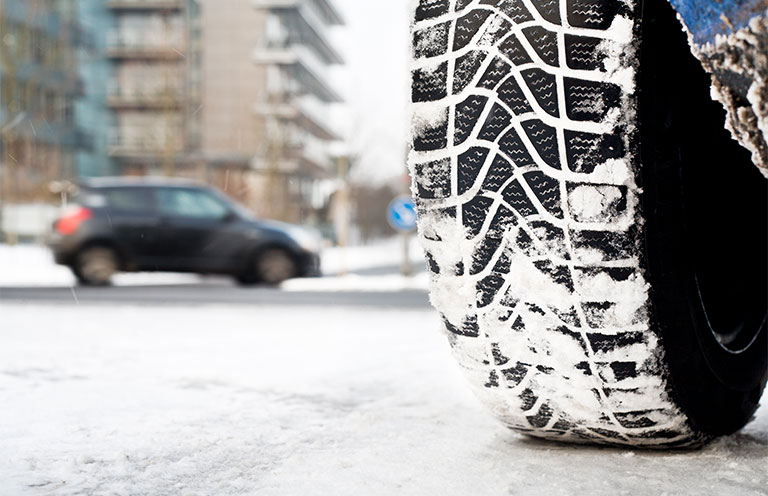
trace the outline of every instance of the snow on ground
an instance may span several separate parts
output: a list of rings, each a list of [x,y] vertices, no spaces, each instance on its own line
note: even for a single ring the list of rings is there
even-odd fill
[[[426,289],[428,282],[423,272],[412,277],[403,277],[397,274],[403,251],[402,239],[398,237],[379,241],[368,246],[359,246],[342,248],[336,247],[324,249],[322,256],[323,278],[298,279],[286,282],[283,289],[294,291],[395,291],[405,289]],[[69,268],[55,264],[49,249],[43,246],[22,244],[14,246],[0,244],[0,286],[27,287],[71,287],[77,283]],[[195,274],[165,273],[121,273],[112,278],[116,286],[198,284],[206,278]],[[413,236],[409,244],[409,256],[411,261],[416,262],[423,260],[423,252]],[[390,273],[369,274],[363,275],[346,273],[351,271],[385,267]]]
[[[749,428],[699,451],[661,453],[564,446],[534,441],[511,433],[487,415],[470,394],[451,355],[435,312],[336,308],[150,307],[28,306],[0,303],[0,494],[7,495],[382,495],[557,495],[686,494],[763,495],[768,491],[768,413],[764,407]]]
[[[52,254],[48,248],[40,245],[20,244],[12,246],[0,244],[0,286],[27,287],[37,287],[46,286],[50,287],[73,286],[77,284],[75,278],[67,267],[55,264]],[[113,283],[117,285],[152,285],[175,284],[195,284],[200,282],[201,277],[193,274],[167,273],[124,273],[115,275]]]
[[[427,272],[420,272],[407,278],[399,274],[369,275],[363,275],[351,274],[339,276],[327,276],[320,278],[308,278],[288,280],[281,284],[281,288],[286,291],[321,291],[325,292],[342,291],[369,291],[373,292],[388,291],[398,291],[412,289],[428,290],[429,278]]]

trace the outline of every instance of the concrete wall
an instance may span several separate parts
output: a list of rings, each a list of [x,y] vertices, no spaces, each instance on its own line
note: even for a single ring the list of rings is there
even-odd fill
[[[262,42],[265,19],[265,15],[254,8],[251,0],[229,0],[223,9],[220,0],[201,0],[202,12],[203,97],[202,102],[202,148],[205,155],[217,153],[255,155],[262,147],[263,127],[254,112],[255,104],[264,100],[265,82],[265,70],[253,62],[253,51]]]

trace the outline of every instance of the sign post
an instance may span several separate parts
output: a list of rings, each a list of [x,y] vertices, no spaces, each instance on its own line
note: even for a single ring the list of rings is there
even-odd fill
[[[417,214],[415,206],[412,199],[407,196],[397,196],[389,205],[387,209],[387,218],[389,223],[393,228],[401,233],[402,241],[402,259],[401,272],[403,276],[410,276],[409,243],[410,234],[416,227]]]

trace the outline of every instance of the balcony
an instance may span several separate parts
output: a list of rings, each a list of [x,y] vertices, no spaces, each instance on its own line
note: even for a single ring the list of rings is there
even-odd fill
[[[124,129],[111,129],[109,140],[109,155],[118,158],[157,158],[176,155],[182,151],[184,142],[180,139],[181,131],[180,129],[174,137],[172,132],[166,133],[156,132],[160,130],[133,130],[129,133]]]
[[[115,10],[129,10],[133,11],[138,10],[178,10],[182,9],[184,4],[183,0],[107,0],[106,7]]]
[[[181,49],[184,45],[183,36],[179,33],[160,35],[147,33],[127,32],[110,32],[107,38],[107,56],[113,59],[137,59],[183,60],[184,55]]]
[[[344,100],[322,77],[322,66],[310,56],[307,50],[302,47],[295,46],[280,48],[259,48],[255,50],[253,57],[254,62],[259,64],[279,66],[286,71],[289,76],[299,83],[305,93],[313,95],[325,103],[340,103]]]
[[[279,18],[285,33],[283,36],[284,40],[278,41],[289,45],[301,45],[312,49],[325,64],[343,64],[343,58],[330,41],[325,25],[310,9],[298,9],[279,10],[275,12]]]
[[[319,139],[328,141],[339,140],[340,138],[336,132],[329,126],[326,119],[321,118],[318,114],[313,112],[304,106],[290,103],[284,103],[282,104],[272,104],[258,105],[254,108],[256,113],[263,116],[271,116],[295,123],[299,127]]]
[[[337,9],[333,5],[331,0],[252,0],[253,5],[257,8],[264,9],[268,9],[276,12],[310,8],[316,12],[327,25],[343,25],[344,21]]]
[[[110,85],[108,91],[107,103],[112,109],[149,110],[180,110],[184,99],[183,93],[181,89],[177,87],[167,86],[144,86],[137,84],[120,84],[114,81]]]

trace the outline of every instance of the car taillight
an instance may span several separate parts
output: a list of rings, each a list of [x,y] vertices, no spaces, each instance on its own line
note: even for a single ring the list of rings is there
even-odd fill
[[[76,207],[68,211],[57,221],[55,228],[57,232],[63,235],[70,235],[74,233],[83,222],[89,219],[93,216],[92,210],[84,207]]]

